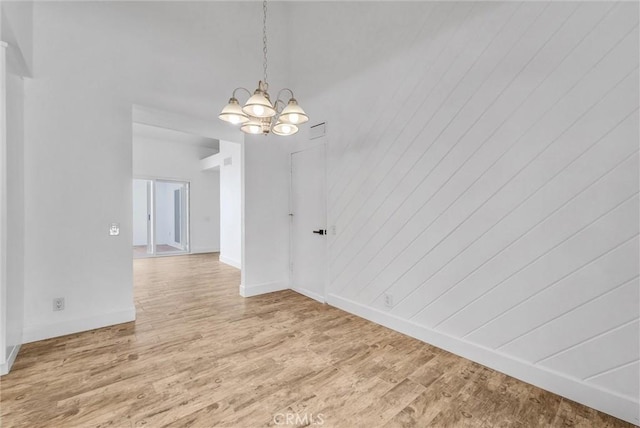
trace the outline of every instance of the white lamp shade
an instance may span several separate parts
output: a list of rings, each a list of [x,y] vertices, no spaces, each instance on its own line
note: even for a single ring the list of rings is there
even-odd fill
[[[254,117],[261,118],[265,118],[272,117],[276,115],[276,111],[271,104],[268,98],[264,95],[265,93],[259,90],[256,90],[246,103],[242,109],[245,114]]]
[[[298,105],[297,101],[293,98],[291,98],[286,106],[283,110],[278,119],[284,123],[293,124],[299,124],[309,121],[308,117],[302,108]]]
[[[261,134],[263,131],[262,125],[259,120],[257,120],[253,119],[243,124],[240,129],[244,132],[248,134]]]
[[[249,121],[249,119],[243,111],[239,104],[237,99],[231,98],[228,103],[223,109],[218,117],[222,120],[234,124],[240,124],[245,123]]]
[[[274,134],[282,136],[287,136],[292,135],[298,132],[298,128],[295,124],[286,123],[278,121],[274,126],[272,130]]]

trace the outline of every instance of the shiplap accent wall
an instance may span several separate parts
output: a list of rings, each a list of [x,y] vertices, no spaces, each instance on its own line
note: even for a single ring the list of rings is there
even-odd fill
[[[383,44],[376,61],[355,49],[339,60],[331,59],[331,46],[309,44],[293,55],[303,63],[306,55],[315,55],[318,64],[334,61],[332,78],[339,76],[340,67],[353,71],[361,61],[361,70],[322,88],[322,76],[315,76],[319,91],[308,109],[328,120],[328,226],[336,226],[337,235],[328,237],[328,302],[637,424],[639,364],[638,133],[638,3],[447,2],[423,4],[367,4],[367,13],[357,14],[360,4],[297,4],[292,15],[302,33],[313,34],[333,16],[348,17],[349,26],[329,28],[347,42],[364,30],[371,45]],[[402,41],[395,50],[384,46],[385,31],[375,32],[376,21],[381,25],[395,19]],[[392,295],[393,307],[385,306],[385,293]]]

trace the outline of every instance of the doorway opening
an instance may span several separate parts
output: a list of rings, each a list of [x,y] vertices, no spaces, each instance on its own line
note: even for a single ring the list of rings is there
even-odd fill
[[[189,253],[189,182],[158,179],[133,179],[133,258],[183,254]]]

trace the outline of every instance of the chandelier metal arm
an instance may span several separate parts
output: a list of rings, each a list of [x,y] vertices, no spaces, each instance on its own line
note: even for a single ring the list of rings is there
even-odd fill
[[[279,115],[286,106],[288,104],[282,100],[279,97],[274,103],[274,107],[278,114],[276,117],[276,120],[279,116]],[[279,106],[280,103],[280,108]]]
[[[236,91],[241,90],[245,91],[249,96],[249,98],[252,94],[251,91],[246,88],[242,87],[235,88],[232,94],[232,97],[237,99],[236,92]]]
[[[291,95],[290,99],[291,98],[295,98],[294,94],[292,90],[288,88],[282,88],[278,93],[276,98],[279,100],[281,99],[281,95],[283,91],[288,91]]]
[[[279,113],[286,107],[287,103],[281,97],[282,91],[287,91],[291,94],[291,98],[295,98],[293,91],[288,88],[284,88],[279,91],[276,99],[273,104],[274,109]],[[233,90],[232,97],[238,99],[237,95],[237,91],[244,91],[250,97],[252,94],[252,92],[246,88],[242,87],[239,87]]]

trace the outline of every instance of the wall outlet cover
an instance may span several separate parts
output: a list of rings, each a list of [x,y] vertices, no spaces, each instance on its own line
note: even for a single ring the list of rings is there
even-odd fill
[[[384,303],[386,307],[392,307],[393,305],[393,296],[391,295],[392,294],[386,293],[384,295]]]
[[[60,297],[58,298],[54,298],[53,301],[53,311],[60,311],[64,310],[65,306],[65,301],[64,297]]]

